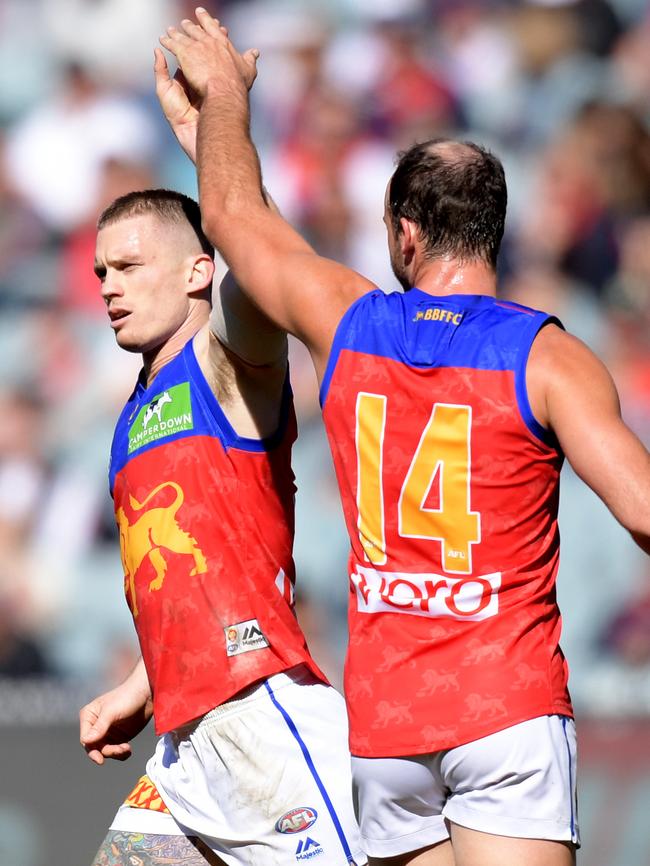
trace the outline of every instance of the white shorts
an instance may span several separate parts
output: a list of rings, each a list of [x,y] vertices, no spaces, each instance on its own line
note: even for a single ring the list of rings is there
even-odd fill
[[[165,834],[180,833],[201,838],[229,866],[248,864],[299,864],[312,859],[325,866],[366,863],[352,804],[351,766],[347,742],[347,718],[343,699],[337,691],[315,679],[308,669],[302,666],[273,677],[247,690],[240,699],[229,701],[207,714],[200,721],[160,737],[154,756],[147,762],[147,772],[172,815],[157,813],[142,817],[147,810],[121,807],[113,823],[113,830]]]
[[[412,851],[450,838],[444,819],[474,830],[511,837],[570,841],[579,846],[576,798],[576,738],[574,720],[555,715],[532,719],[458,747],[430,754],[395,758],[352,758],[354,791],[358,809],[363,846],[370,857],[390,857]]]

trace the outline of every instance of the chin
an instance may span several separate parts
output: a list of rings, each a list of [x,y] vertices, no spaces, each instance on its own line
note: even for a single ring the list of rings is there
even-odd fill
[[[144,350],[141,343],[137,341],[125,334],[120,333],[116,333],[115,336],[118,346],[125,351],[133,353],[142,353]]]

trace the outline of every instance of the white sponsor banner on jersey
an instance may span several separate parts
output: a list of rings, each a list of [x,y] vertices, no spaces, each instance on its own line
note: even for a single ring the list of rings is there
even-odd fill
[[[453,577],[445,574],[385,572],[357,564],[351,579],[356,588],[358,612],[363,613],[389,612],[432,617],[450,617],[461,620],[479,621],[494,616],[498,613],[498,591],[501,585],[501,572],[478,576]]]

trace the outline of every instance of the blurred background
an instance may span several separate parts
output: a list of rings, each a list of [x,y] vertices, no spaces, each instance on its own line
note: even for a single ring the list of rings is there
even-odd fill
[[[146,732],[131,763],[95,768],[78,748],[77,710],[85,701],[121,680],[134,663],[138,649],[123,593],[119,549],[107,484],[107,464],[113,423],[137,376],[140,359],[118,351],[92,273],[96,216],[114,197],[133,189],[164,185],[196,196],[195,174],[167,129],[155,102],[151,69],[153,47],[167,26],[192,13],[194,3],[166,0],[0,0],[0,687],[0,866],[89,865],[118,804],[139,776],[153,739]],[[382,218],[384,190],[398,150],[428,136],[449,135],[477,140],[504,160],[510,191],[509,217],[500,265],[503,296],[555,313],[607,363],[619,388],[625,420],[650,446],[650,11],[646,0],[334,0],[202,2],[229,26],[235,45],[263,51],[253,95],[253,132],[261,152],[266,184],[284,213],[322,253],[353,266],[388,291],[397,288],[389,266]],[[650,854],[650,564],[568,466],[563,473],[560,523],[563,539],[559,592],[581,747],[582,861],[593,866],[644,866]],[[346,547],[340,506],[318,411],[315,378],[303,348],[292,344],[292,374],[301,428],[294,459],[298,484],[296,556],[300,589],[299,616],[318,661],[339,685],[345,645]]]

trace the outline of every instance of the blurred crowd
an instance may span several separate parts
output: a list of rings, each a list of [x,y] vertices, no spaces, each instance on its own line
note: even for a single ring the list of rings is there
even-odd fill
[[[257,46],[262,52],[253,96],[253,134],[260,148],[266,184],[282,211],[322,253],[345,262],[390,291],[398,288],[390,269],[382,220],[384,191],[397,151],[416,140],[441,135],[476,140],[494,150],[504,161],[511,195],[501,266],[502,295],[555,313],[609,365],[619,390],[624,418],[650,447],[650,12],[645,0],[294,0],[203,1],[203,5],[223,20],[238,48]],[[69,681],[85,677],[97,690],[125,675],[136,656],[133,629],[121,589],[119,550],[107,485],[107,463],[113,424],[138,372],[139,359],[116,348],[92,270],[96,217],[113,198],[133,189],[164,185],[196,196],[195,173],[166,128],[153,94],[152,49],[167,26],[191,14],[194,4],[177,0],[0,0],[0,269],[0,677],[50,676]],[[562,557],[559,588],[573,697],[582,713],[650,715],[650,567],[623,530],[567,467],[561,504]],[[292,343],[292,375],[301,427],[294,460],[298,481],[296,557],[300,587],[299,612],[317,658],[338,683],[345,644],[346,546],[339,503],[319,416],[314,375],[304,349]]]

